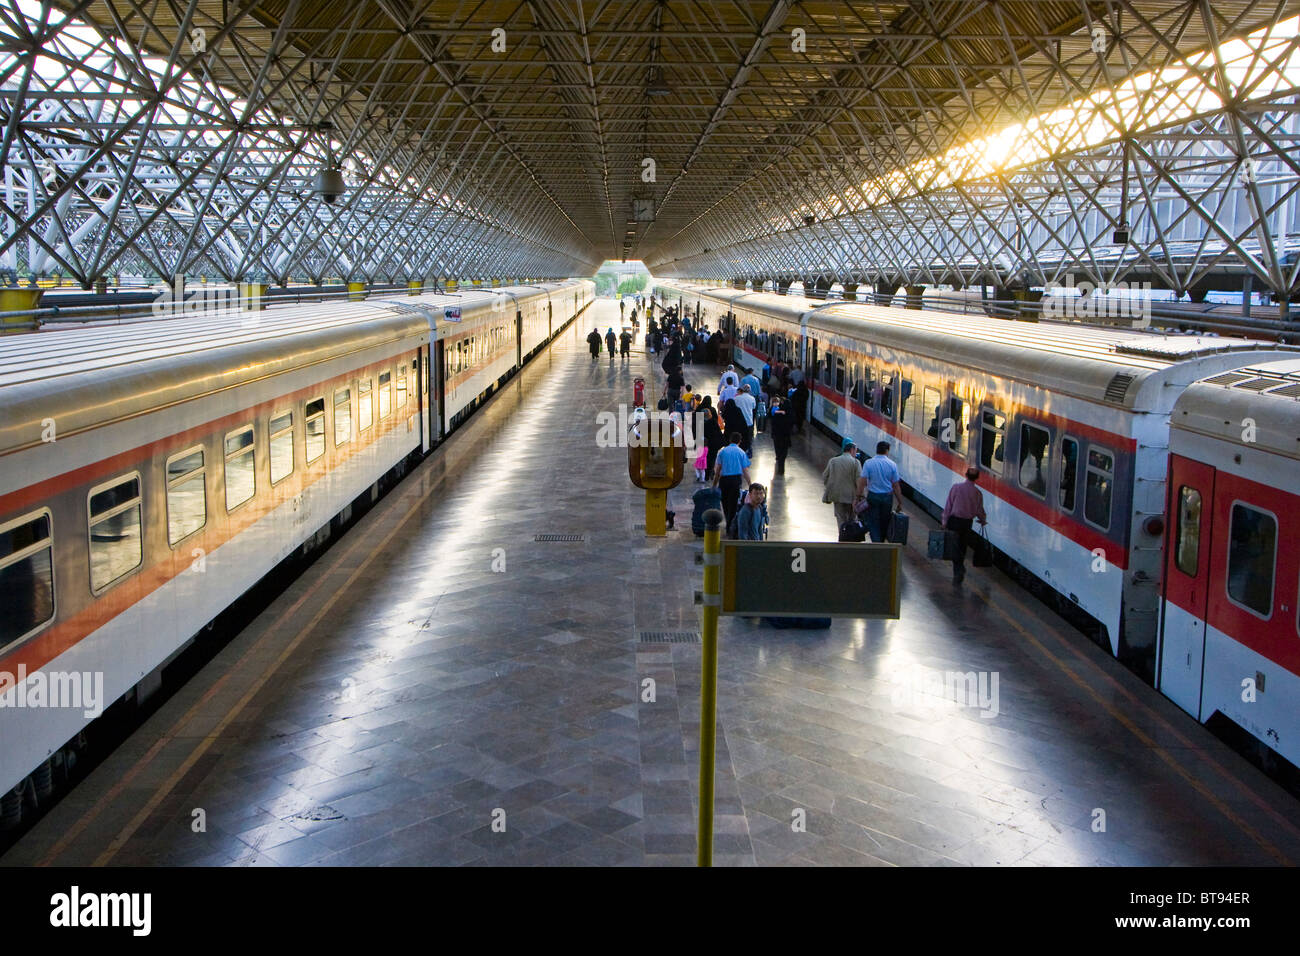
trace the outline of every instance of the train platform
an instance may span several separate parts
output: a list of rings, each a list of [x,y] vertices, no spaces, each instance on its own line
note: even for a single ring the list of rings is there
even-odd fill
[[[598,414],[630,402],[634,375],[661,378],[656,358],[637,351],[631,363],[590,361],[584,340],[591,327],[618,325],[616,304],[602,299],[378,504],[2,858],[0,865],[694,865],[700,663],[697,554],[702,544],[688,527],[693,477],[668,494],[678,525],[664,540],[644,537],[643,495],[628,483],[624,450],[597,447]],[[721,619],[715,865],[1278,865],[1300,863],[1300,816],[1293,798],[997,570],[974,570],[955,588],[947,565],[924,557],[929,517],[912,508],[912,531],[904,560],[899,621],[838,621],[828,630],[778,630],[745,618]],[[796,438],[784,477],[774,478],[770,441],[757,438],[753,478],[770,485],[771,539],[835,540],[832,507],[821,502],[821,468],[836,448],[812,430]],[[687,382],[712,392],[717,370],[687,367]]]

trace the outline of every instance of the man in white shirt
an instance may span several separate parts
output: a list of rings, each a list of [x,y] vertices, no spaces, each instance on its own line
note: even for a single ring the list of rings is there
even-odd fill
[[[752,441],[754,433],[754,417],[757,404],[757,400],[750,392],[749,385],[742,385],[739,392],[734,398],[735,405],[740,410],[745,422],[745,428],[742,434],[742,449],[747,455],[752,454]]]
[[[738,389],[740,382],[739,377],[735,370],[733,365],[729,365],[720,378],[719,389],[720,401],[726,402],[721,396],[723,390],[728,384]]]

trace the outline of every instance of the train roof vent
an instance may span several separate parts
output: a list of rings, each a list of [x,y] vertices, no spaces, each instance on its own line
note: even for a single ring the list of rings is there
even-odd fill
[[[1237,383],[1234,387],[1242,389],[1255,391],[1259,392],[1272,387],[1285,384],[1285,380],[1281,379],[1265,377],[1259,377]]]
[[[1109,402],[1116,404],[1123,404],[1129,386],[1134,380],[1135,376],[1125,373],[1116,373],[1105,390],[1104,399]]]
[[[1230,386],[1250,378],[1250,375],[1233,372],[1228,372],[1205,379],[1205,383],[1209,384],[1225,386]]]
[[[1293,383],[1280,388],[1270,390],[1267,394],[1295,398],[1300,398],[1300,383]]]

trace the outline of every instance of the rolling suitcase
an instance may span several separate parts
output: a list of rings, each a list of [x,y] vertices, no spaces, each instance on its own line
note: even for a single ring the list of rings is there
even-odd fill
[[[907,543],[910,517],[902,512],[893,512],[890,522],[887,537],[887,541],[891,543],[897,543],[905,546]]]
[[[927,556],[932,559],[952,560],[955,554],[956,532],[942,529],[930,530],[927,545]]]

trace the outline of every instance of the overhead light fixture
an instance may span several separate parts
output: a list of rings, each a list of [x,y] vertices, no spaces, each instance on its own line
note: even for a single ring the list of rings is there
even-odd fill
[[[664,80],[662,68],[656,66],[651,68],[647,81],[645,91],[646,95],[655,97],[671,95],[672,91],[666,84]]]

